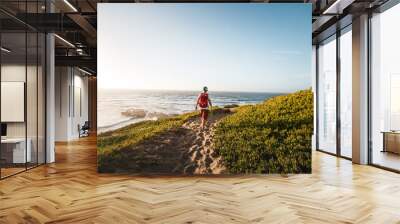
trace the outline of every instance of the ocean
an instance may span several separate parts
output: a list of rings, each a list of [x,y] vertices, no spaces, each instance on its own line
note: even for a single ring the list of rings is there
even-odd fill
[[[145,120],[155,120],[161,117],[169,116],[194,111],[197,97],[201,91],[168,91],[140,90],[112,90],[98,89],[98,132],[102,132],[116,129],[127,125]],[[210,91],[209,96],[212,102],[213,106],[223,106],[233,104],[243,105],[248,104],[254,104],[259,103],[271,97],[282,94],[274,93],[246,92],[214,92]]]

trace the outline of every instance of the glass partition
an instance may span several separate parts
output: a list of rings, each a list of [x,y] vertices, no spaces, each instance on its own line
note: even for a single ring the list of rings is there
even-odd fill
[[[18,21],[0,12],[0,45],[1,49],[0,66],[0,88],[1,92],[0,103],[1,138],[0,151],[0,178],[4,178],[36,166],[45,163],[45,63],[46,58],[45,45],[46,43],[45,34]],[[30,13],[43,12],[44,1],[36,1],[32,2],[19,2],[17,11],[21,13],[28,12]],[[5,24],[3,20],[8,20]]]
[[[26,170],[26,163],[31,161],[31,152],[29,146],[30,143],[27,144],[26,135],[27,131],[25,103],[26,95],[26,81],[27,69],[26,62],[27,58],[26,45],[26,32],[18,32],[14,33],[1,33],[1,87],[1,126],[2,131],[1,142],[1,162],[2,160],[1,172],[2,178],[22,171]]]
[[[341,155],[348,158],[352,158],[352,38],[351,25],[341,32],[340,41],[340,106],[340,149]]]
[[[371,131],[370,129],[372,144],[371,155],[371,162],[376,165],[396,170],[400,170],[400,80],[400,65],[399,61],[400,43],[400,34],[398,31],[398,21],[400,21],[400,5],[397,5],[384,12],[373,16],[371,20],[372,48],[371,99],[370,103],[371,112],[370,116],[371,124]]]
[[[27,91],[26,99],[27,127],[27,150],[30,151],[30,159],[27,164],[28,168],[32,167],[37,165],[38,155],[38,141],[37,137],[38,131],[38,113],[37,109],[38,101],[37,102],[38,94],[38,90],[37,86],[38,82],[38,51],[37,47],[38,43],[38,36],[36,32],[27,32],[27,78],[26,85]]]
[[[324,151],[331,153],[336,153],[336,83],[336,36],[333,36],[319,45],[318,50],[318,120],[318,149]]]

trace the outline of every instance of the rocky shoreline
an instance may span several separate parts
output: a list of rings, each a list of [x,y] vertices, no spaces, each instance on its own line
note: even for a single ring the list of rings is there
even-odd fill
[[[127,117],[134,118],[148,118],[152,120],[157,120],[163,118],[172,117],[177,115],[179,114],[170,114],[159,112],[150,112],[143,109],[139,109],[131,108],[132,109],[128,109],[120,113],[123,115]]]

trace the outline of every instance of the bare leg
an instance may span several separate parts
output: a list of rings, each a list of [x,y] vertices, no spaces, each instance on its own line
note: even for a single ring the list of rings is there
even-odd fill
[[[201,119],[200,126],[201,131],[204,127],[204,118],[203,114],[204,112],[205,111],[201,110],[200,115],[200,121]]]

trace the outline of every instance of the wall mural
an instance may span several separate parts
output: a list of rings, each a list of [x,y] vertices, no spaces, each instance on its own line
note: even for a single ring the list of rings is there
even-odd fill
[[[98,172],[172,175],[302,173],[311,173],[311,141],[313,122],[313,95],[311,91],[311,5],[307,4],[239,4],[98,4]]]

